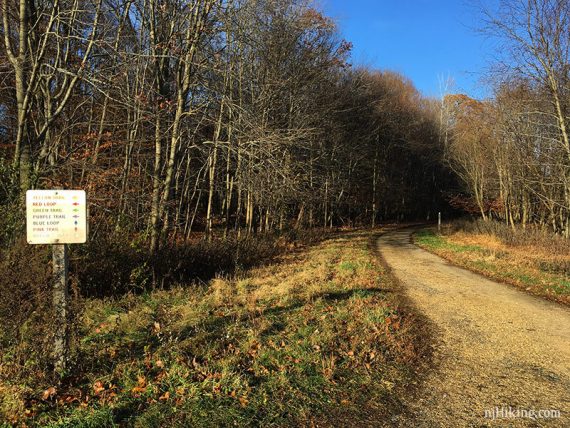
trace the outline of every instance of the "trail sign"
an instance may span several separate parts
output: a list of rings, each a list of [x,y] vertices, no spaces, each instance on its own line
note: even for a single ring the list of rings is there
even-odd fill
[[[26,197],[27,238],[28,244],[70,244],[85,243],[87,239],[87,223],[86,196],[85,191],[79,190],[27,190]]]
[[[28,190],[26,196],[27,240],[29,244],[51,244],[53,272],[53,306],[55,310],[54,341],[53,354],[55,371],[64,374],[69,350],[69,330],[68,319],[69,309],[68,276],[68,253],[67,244],[85,243],[87,239],[87,212],[85,191],[79,190]]]

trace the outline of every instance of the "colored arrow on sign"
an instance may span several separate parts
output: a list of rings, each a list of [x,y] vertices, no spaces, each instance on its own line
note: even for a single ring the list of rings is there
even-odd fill
[[[79,203],[77,202],[73,202],[74,207],[75,206],[79,205]]]

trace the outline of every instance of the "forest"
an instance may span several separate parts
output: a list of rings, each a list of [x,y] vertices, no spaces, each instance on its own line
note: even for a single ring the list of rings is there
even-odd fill
[[[307,242],[317,242],[329,232],[376,227],[390,223],[435,222],[440,212],[448,219],[464,215],[491,224],[499,221],[512,230],[530,229],[570,238],[570,9],[566,0],[502,0],[499,12],[487,15],[485,32],[500,41],[501,58],[490,73],[491,95],[484,100],[445,90],[440,99],[423,95],[407,77],[397,72],[352,64],[352,44],[340,34],[337,24],[309,0],[0,0],[0,318],[5,328],[0,334],[0,347],[14,350],[3,361],[0,379],[25,372],[26,361],[33,360],[37,370],[47,374],[52,367],[45,351],[50,333],[50,294],[49,248],[25,243],[25,191],[32,189],[84,189],[90,206],[88,244],[71,247],[70,276],[73,317],[80,318],[85,298],[121,298],[196,280],[206,282],[218,276],[235,274]]]
[[[340,38],[332,21],[301,1],[90,2],[21,4],[27,10],[23,15],[14,4],[3,3],[4,39],[0,101],[3,118],[2,147],[3,206],[17,202],[19,192],[32,188],[79,188],[88,190],[93,235],[139,234],[152,254],[171,243],[189,239],[194,232],[247,234],[302,227],[374,224],[387,219],[432,218],[445,202],[437,190],[449,178],[439,162],[438,104],[422,97],[406,78],[395,73],[353,68],[349,62],[351,44]]]
[[[570,158],[569,122],[570,116],[570,10],[566,1],[550,0],[514,1],[501,1],[502,7],[497,16],[488,16],[488,32],[498,38],[503,54],[502,60],[493,67],[494,97],[484,100],[475,100],[461,94],[448,94],[442,102],[442,121],[448,131],[444,137],[448,163],[464,185],[464,191],[469,200],[455,200],[455,204],[482,217],[498,219],[514,229],[518,226],[538,225],[565,237],[570,237],[570,190],[569,186]]]

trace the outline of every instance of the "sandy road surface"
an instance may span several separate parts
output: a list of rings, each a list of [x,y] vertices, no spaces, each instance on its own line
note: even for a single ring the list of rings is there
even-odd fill
[[[413,416],[394,418],[390,425],[412,427],[553,426],[570,427],[570,309],[533,297],[506,285],[499,284],[457,267],[413,245],[410,241],[411,230],[401,230],[387,233],[378,239],[378,248],[382,256],[404,286],[406,292],[415,305],[430,321],[435,331],[436,345],[434,356],[436,368],[427,376],[417,393],[406,404]],[[562,412],[561,419],[485,419],[485,410],[505,406],[520,409],[556,409]]]

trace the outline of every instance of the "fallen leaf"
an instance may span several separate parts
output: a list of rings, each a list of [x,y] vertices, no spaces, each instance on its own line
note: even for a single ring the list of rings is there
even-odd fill
[[[50,387],[43,392],[42,396],[42,400],[46,400],[50,399],[54,396],[56,395],[57,391],[55,387]]]
[[[146,378],[143,376],[139,375],[138,377],[137,375],[138,386],[141,387],[145,387],[146,385]]]
[[[131,391],[133,395],[137,396],[142,393],[145,392],[146,388],[137,386],[132,388]]]
[[[94,395],[98,395],[106,389],[101,381],[98,381],[94,383],[93,387]]]

